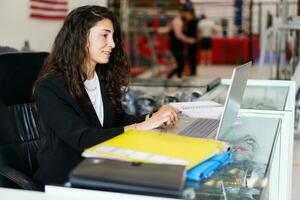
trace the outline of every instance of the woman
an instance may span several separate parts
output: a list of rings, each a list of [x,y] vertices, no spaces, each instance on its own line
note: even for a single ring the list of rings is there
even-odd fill
[[[131,116],[124,113],[121,107],[121,97],[126,90],[128,85],[129,65],[122,46],[120,27],[114,15],[106,8],[98,6],[84,6],[75,9],[67,16],[62,27],[55,40],[52,51],[46,60],[42,71],[35,85],[34,96],[38,113],[40,118],[41,136],[41,147],[38,154],[39,168],[34,177],[36,181],[42,184],[61,184],[67,181],[69,171],[81,161],[81,154],[84,149],[114,137],[129,129],[148,130],[164,125],[173,125],[178,119],[176,110],[169,106],[163,106],[155,113],[145,116]]]

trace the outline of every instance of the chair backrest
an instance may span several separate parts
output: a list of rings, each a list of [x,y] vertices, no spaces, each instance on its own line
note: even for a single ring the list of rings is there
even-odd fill
[[[30,177],[34,174],[38,166],[36,156],[39,145],[39,138],[40,138],[31,104],[32,104],[32,87],[43,65],[45,59],[49,54],[45,52],[27,52],[25,53],[12,53],[0,55],[0,135],[0,165],[6,165],[18,170]],[[3,178],[0,181],[0,185],[7,186],[8,182],[9,181]]]

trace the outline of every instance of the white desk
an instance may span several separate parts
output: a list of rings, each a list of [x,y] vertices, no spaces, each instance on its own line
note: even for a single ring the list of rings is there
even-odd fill
[[[41,192],[29,191],[16,189],[2,188],[0,186],[0,199],[3,200],[46,200],[46,197],[45,193]]]
[[[266,190],[264,190],[262,198],[276,200],[287,199],[291,199],[292,170],[293,154],[294,128],[295,91],[295,82],[291,81],[265,80],[249,80],[244,94],[241,112],[255,115],[275,117],[281,119],[280,133],[274,147],[274,151],[270,161],[270,170],[268,175],[270,184]],[[230,80],[228,79],[222,79],[220,85],[210,92],[203,96],[203,100],[207,100],[207,99],[216,101],[220,103],[224,103]]]
[[[139,200],[143,199],[144,200],[163,200],[166,198],[158,198],[160,197],[155,198],[150,196],[145,196],[130,194],[119,193],[102,191],[97,191],[82,189],[78,189],[62,187],[52,186],[46,186],[46,191],[44,192],[29,191],[18,189],[0,188],[0,199],[3,200]],[[168,200],[172,200],[170,197]]]
[[[258,144],[256,154],[249,157],[249,164],[256,162],[265,165],[263,176],[268,180],[266,188],[258,189],[255,199],[273,199],[271,200],[291,199],[291,184],[293,149],[294,123],[294,108],[295,100],[294,83],[290,81],[258,81],[250,80],[245,95],[246,99],[242,107],[240,118],[240,123],[230,132],[224,136],[224,140],[230,140],[234,141],[236,135],[240,136],[250,134],[256,139]],[[164,198],[109,192],[46,186],[46,193],[34,192],[10,189],[0,189],[0,200],[10,199],[28,199],[32,200],[41,199],[83,199],[87,200],[100,199],[120,199],[124,200],[131,199],[152,199],[163,200],[161,199],[171,200],[168,198]],[[208,186],[204,184],[195,185],[186,187],[185,194],[187,194],[186,198],[193,199],[220,199],[220,197],[224,199],[222,191],[220,188]],[[243,199],[250,192],[256,191],[243,186],[224,188],[227,193],[227,199]],[[217,99],[221,100],[224,93],[224,89],[230,80],[222,80],[222,84],[210,92],[203,96],[203,99]],[[254,99],[255,104],[250,104],[247,100]],[[225,176],[223,181],[225,185],[229,183]],[[221,174],[217,179],[224,178]],[[236,182],[241,182],[241,179]]]

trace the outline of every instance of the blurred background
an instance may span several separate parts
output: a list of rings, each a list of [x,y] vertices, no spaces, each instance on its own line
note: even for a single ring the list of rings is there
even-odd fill
[[[222,67],[226,66],[230,67],[251,60],[258,64],[260,60],[260,56],[263,55],[263,67],[267,72],[258,71],[260,78],[273,79],[289,79],[295,70],[299,53],[295,41],[299,44],[298,35],[293,34],[293,29],[287,29],[284,35],[280,35],[275,31],[263,38],[264,33],[272,27],[290,23],[297,23],[296,17],[299,13],[299,1],[295,0],[189,0],[110,0],[60,0],[60,7],[53,11],[54,5],[49,4],[45,1],[25,0],[1,0],[0,5],[0,45],[7,48],[1,51],[8,51],[14,49],[20,51],[50,51],[52,42],[66,15],[69,11],[78,6],[88,4],[97,4],[108,7],[118,15],[124,34],[125,44],[132,66],[131,73],[133,77],[155,77],[159,76],[165,77],[167,73],[177,65],[170,51],[169,31],[164,30],[178,13],[184,4],[193,10],[198,23],[204,15],[214,23],[215,31],[211,38],[211,58],[208,64],[214,66],[218,65]],[[201,39],[198,38],[196,51],[197,75],[201,77],[210,76],[209,70],[201,58]],[[182,76],[189,76],[191,72],[187,61]],[[187,60],[188,48],[186,47],[182,50]],[[262,50],[262,39],[268,40]],[[45,4],[48,9],[38,9]],[[211,75],[218,77],[218,73]],[[201,64],[206,70],[201,69]]]

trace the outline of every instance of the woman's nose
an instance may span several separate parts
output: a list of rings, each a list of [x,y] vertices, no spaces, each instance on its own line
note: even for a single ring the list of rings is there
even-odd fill
[[[116,47],[115,46],[115,44],[113,38],[111,38],[108,42],[108,46],[112,48]]]

